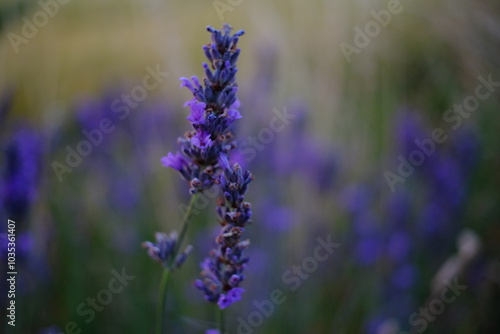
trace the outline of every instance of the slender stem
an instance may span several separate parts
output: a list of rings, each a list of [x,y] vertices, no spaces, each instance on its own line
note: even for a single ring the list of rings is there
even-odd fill
[[[190,215],[191,217],[193,205],[198,195],[198,192],[191,197],[186,214],[184,218],[183,223],[179,237],[177,241],[175,249],[172,258],[174,261],[182,244],[183,240],[185,237],[189,223]]]
[[[163,334],[165,326],[165,317],[164,317],[166,305],[166,293],[171,270],[167,268],[164,268],[161,279],[159,289],[159,294],[160,300],[158,304],[158,311],[157,330],[157,334]]]
[[[165,331],[165,317],[166,303],[167,287],[173,268],[175,260],[182,244],[184,238],[186,234],[193,206],[198,194],[194,194],[191,198],[187,211],[186,216],[184,217],[180,235],[177,241],[173,252],[171,256],[171,260],[163,270],[162,276],[159,287],[159,296],[160,300],[157,307],[158,311],[157,330],[157,334],[163,334]]]
[[[219,326],[220,334],[225,334],[225,314],[223,309],[220,309],[219,314]]]

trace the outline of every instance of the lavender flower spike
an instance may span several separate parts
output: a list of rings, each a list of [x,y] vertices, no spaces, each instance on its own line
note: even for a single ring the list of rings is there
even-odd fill
[[[242,257],[242,251],[249,245],[249,241],[241,241],[240,237],[251,215],[250,204],[243,201],[245,191],[252,178],[249,172],[242,173],[238,165],[229,166],[229,152],[236,147],[229,126],[242,116],[237,109],[240,104],[236,97],[237,89],[235,78],[237,71],[236,64],[240,51],[237,47],[239,37],[245,33],[240,31],[231,36],[231,26],[224,24],[222,31],[207,27],[212,36],[212,43],[202,48],[210,64],[203,63],[205,78],[201,81],[193,75],[190,80],[184,77],[180,78],[182,87],[188,88],[194,97],[183,105],[191,110],[186,118],[191,124],[193,129],[177,140],[181,147],[176,154],[170,153],[161,159],[163,165],[177,170],[190,186],[191,199],[178,240],[176,232],[169,235],[162,233],[156,233],[156,243],[144,242],[143,247],[147,248],[150,256],[165,267],[160,286],[159,319],[157,331],[160,334],[164,328],[164,320],[165,293],[170,270],[179,267],[186,258],[191,249],[189,245],[184,253],[177,255],[187,229],[191,209],[198,194],[216,185],[220,186],[223,195],[219,200],[218,210],[223,228],[217,240],[218,246],[203,263],[203,281],[197,281],[196,285],[205,292],[206,299],[219,305],[222,310],[240,299],[244,290],[237,285],[245,278],[242,274],[247,258]]]
[[[202,269],[201,280],[196,280],[195,285],[205,293],[206,300],[217,303],[220,309],[224,309],[240,299],[244,290],[238,286],[244,279],[243,273],[249,258],[243,256],[243,250],[250,245],[248,240],[241,241],[241,236],[250,220],[252,215],[250,203],[244,201],[244,195],[253,177],[248,171],[243,173],[239,164],[235,164],[220,177],[220,183],[223,196],[219,197],[217,210],[222,227],[220,235],[216,238],[217,248],[212,250],[209,257],[201,264]]]
[[[206,190],[216,183],[219,175],[226,167],[219,162],[226,161],[229,151],[235,147],[234,143],[230,142],[232,135],[228,128],[235,120],[240,119],[241,115],[237,109],[240,104],[236,97],[237,87],[235,76],[237,71],[236,64],[240,51],[237,47],[238,39],[244,32],[240,31],[231,36],[231,27],[225,24],[221,32],[209,26],[207,30],[212,33],[212,43],[204,46],[204,51],[209,63],[203,63],[205,77],[201,82],[195,75],[189,79],[181,77],[181,87],[189,88],[194,97],[183,105],[191,110],[187,119],[191,123],[193,130],[186,133],[184,137],[179,139],[182,155],[170,153],[161,160],[164,166],[173,168],[180,172],[182,177],[191,184],[190,190],[192,194]]]
[[[235,79],[237,71],[236,65],[240,52],[236,45],[245,31],[239,31],[231,36],[231,27],[226,23],[220,31],[209,26],[207,29],[211,34],[212,43],[205,45],[203,49],[209,63],[202,63],[205,76],[201,83],[194,75],[190,80],[184,77],[180,78],[182,87],[188,88],[194,97],[183,105],[191,110],[188,119],[194,129],[179,139],[181,153],[174,154],[170,153],[161,160],[164,166],[173,168],[181,173],[182,177],[189,182],[191,195],[202,192],[216,185],[221,189],[217,209],[222,229],[216,240],[217,246],[201,264],[201,279],[194,284],[205,293],[206,300],[217,304],[222,310],[240,299],[244,290],[238,286],[244,279],[243,272],[248,261],[243,255],[243,250],[250,244],[248,240],[243,241],[241,237],[252,215],[250,203],[244,201],[244,195],[253,177],[248,171],[243,172],[238,164],[229,165],[229,152],[236,147],[235,143],[229,141],[233,138],[228,126],[242,117],[238,110],[240,103],[236,96],[238,89]],[[164,254],[168,254],[169,245],[167,241],[163,249],[150,243],[144,245],[150,249],[150,255],[157,259]]]

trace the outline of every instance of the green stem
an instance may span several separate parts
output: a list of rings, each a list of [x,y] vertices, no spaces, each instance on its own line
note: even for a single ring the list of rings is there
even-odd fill
[[[219,326],[220,334],[224,334],[225,332],[225,314],[223,309],[220,309],[219,316]]]
[[[164,317],[166,305],[166,295],[168,282],[170,278],[170,269],[164,268],[161,279],[159,289],[159,294],[160,300],[158,304],[158,311],[157,334],[163,334],[165,326],[165,317]]]
[[[163,271],[162,276],[159,287],[159,296],[160,300],[157,307],[158,309],[157,314],[158,312],[157,329],[157,334],[163,334],[165,331],[165,319],[166,303],[167,287],[173,268],[174,262],[182,244],[184,238],[187,232],[189,221],[192,211],[193,206],[198,194],[194,194],[191,198],[187,211],[186,215],[183,220],[181,231],[173,252],[172,251],[171,259]]]
[[[177,241],[175,249],[173,253],[172,260],[176,260],[175,259],[185,237],[189,223],[190,215],[191,217],[193,205],[198,195],[198,193],[197,193],[192,196],[187,210],[186,215],[184,218],[183,223],[179,237]]]

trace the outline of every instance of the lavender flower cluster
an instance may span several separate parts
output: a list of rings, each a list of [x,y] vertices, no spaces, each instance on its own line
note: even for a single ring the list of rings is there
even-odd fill
[[[238,284],[244,280],[243,272],[249,259],[243,256],[243,251],[249,244],[248,240],[241,241],[241,236],[245,229],[245,225],[251,222],[251,204],[244,201],[244,195],[253,177],[248,171],[244,172],[238,164],[234,164],[230,169],[225,170],[220,179],[224,196],[219,198],[217,210],[222,228],[221,232],[215,240],[219,248],[211,250],[210,255],[201,265],[202,269],[202,279],[195,282],[196,286],[205,293],[205,298],[211,302],[217,302],[220,308],[223,309],[241,299],[241,294],[245,291]]]
[[[148,249],[148,255],[156,261],[160,263],[165,267],[171,270],[181,267],[187,258],[193,247],[189,244],[183,252],[176,256],[175,255],[178,245],[178,234],[174,231],[168,235],[161,232],[157,232],[155,236],[156,240],[156,244],[148,241],[142,243],[143,247]]]
[[[249,244],[248,240],[240,240],[245,228],[252,215],[250,203],[244,201],[246,189],[253,177],[249,171],[243,172],[238,164],[230,165],[228,156],[230,151],[236,147],[229,126],[236,120],[242,117],[237,109],[240,104],[236,96],[238,88],[235,79],[237,69],[236,64],[241,50],[236,47],[240,36],[245,32],[240,30],[231,36],[231,27],[225,23],[221,31],[208,26],[207,30],[211,33],[211,43],[202,47],[210,64],[203,63],[205,77],[202,85],[196,75],[188,79],[183,77],[181,87],[187,87],[193,94],[193,99],[184,104],[190,108],[190,114],[187,118],[191,123],[193,130],[186,133],[184,137],[179,139],[181,150],[175,154],[170,153],[162,159],[163,165],[179,171],[182,177],[190,183],[190,194],[200,193],[216,185],[220,188],[221,195],[217,203],[217,211],[222,228],[220,234],[216,239],[217,246],[201,264],[201,279],[194,284],[205,293],[206,300],[216,303],[222,309],[241,299],[241,294],[245,291],[238,286],[244,279],[243,271],[249,259],[243,256],[243,251]],[[169,237],[164,234],[157,234],[157,244],[147,242],[143,244],[148,249],[151,256],[158,261],[165,263],[171,262],[175,253],[176,237]]]
[[[207,30],[212,33],[212,43],[203,47],[206,56],[211,64],[203,63],[205,75],[202,86],[197,76],[192,76],[190,80],[183,77],[181,87],[187,87],[193,94],[194,98],[184,104],[190,108],[190,114],[187,118],[195,129],[186,133],[184,138],[179,139],[182,153],[170,153],[161,160],[164,166],[173,168],[180,172],[183,178],[190,182],[192,194],[208,189],[217,182],[218,176],[222,170],[229,168],[228,155],[229,151],[237,146],[230,142],[232,135],[228,128],[234,121],[241,118],[238,108],[240,104],[235,95],[238,89],[235,79],[237,70],[236,65],[240,52],[237,46],[239,36],[243,35],[245,31],[239,31],[230,36],[231,28],[227,23],[220,32],[209,26]]]

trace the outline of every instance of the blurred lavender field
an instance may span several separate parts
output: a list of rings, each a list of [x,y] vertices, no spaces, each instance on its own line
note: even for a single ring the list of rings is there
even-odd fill
[[[189,198],[188,185],[173,170],[164,168],[159,159],[177,150],[177,139],[190,129],[184,102],[193,97],[180,87],[179,77],[202,76],[203,45],[210,41],[206,26],[221,27],[224,22],[247,33],[241,38],[238,79],[241,118],[231,130],[239,144],[230,157],[256,176],[245,197],[252,202],[253,223],[245,233],[251,240],[243,299],[226,310],[227,333],[295,333],[299,334],[348,333],[390,334],[413,333],[500,333],[500,134],[500,5],[493,0],[467,1],[440,0],[435,2],[338,0],[293,1],[163,1],[159,0],[23,1],[0,2],[0,273],[1,333],[153,333],[161,272],[140,243],[153,238],[156,231],[178,230]],[[216,326],[216,310],[194,286],[200,263],[212,247],[219,228],[215,209],[216,199],[210,199],[194,213],[186,241],[195,247],[181,270],[175,273],[167,300],[168,333],[203,333]],[[16,250],[15,327],[9,325],[9,316],[8,220],[15,221]]]

